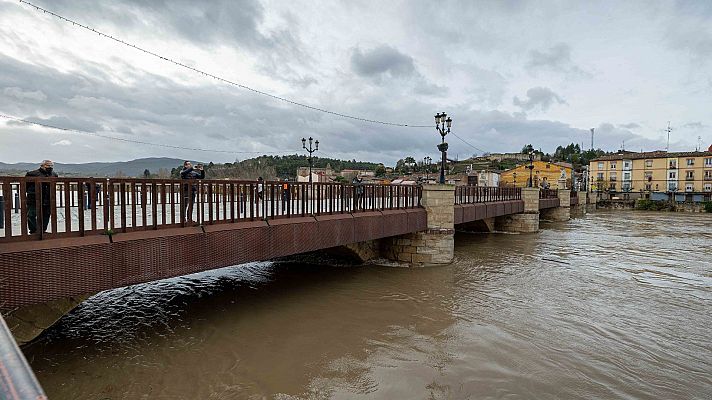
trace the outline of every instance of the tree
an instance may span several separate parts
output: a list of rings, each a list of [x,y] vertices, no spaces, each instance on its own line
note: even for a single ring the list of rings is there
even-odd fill
[[[145,169],[143,173],[143,177],[146,179],[150,178],[151,174],[150,170],[149,169]]]
[[[385,176],[386,172],[385,166],[382,164],[377,165],[374,170],[376,176],[378,177],[382,177]]]

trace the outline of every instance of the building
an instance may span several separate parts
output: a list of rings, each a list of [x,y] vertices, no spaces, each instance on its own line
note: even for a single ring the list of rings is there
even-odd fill
[[[511,160],[525,162],[529,162],[529,154],[521,153],[491,153],[484,155],[480,158],[490,161],[496,161],[500,162],[504,160]],[[534,153],[534,161],[541,161],[541,153]]]
[[[312,167],[312,182],[331,182],[335,178],[336,174],[330,166],[325,167],[327,168],[320,168]],[[305,167],[299,167],[296,174],[297,182],[309,182],[309,166]]]
[[[628,192],[648,193],[655,192],[684,192],[691,193],[712,192],[712,150],[691,152],[667,152],[663,151],[636,153],[632,152],[620,152],[616,154],[600,157],[591,161],[589,165],[589,185],[591,191]]]
[[[559,189],[559,181],[562,177],[566,179],[566,188],[571,188],[571,180],[573,169],[572,165],[568,163],[558,162],[534,161],[533,164],[534,168],[532,172],[533,180],[533,186],[538,187],[548,187],[552,189]],[[526,163],[500,173],[500,186],[527,187],[530,174],[530,171],[528,167],[529,163]]]
[[[470,185],[475,185],[485,187],[498,187],[500,184],[500,173],[496,171],[486,170],[482,170],[480,171],[476,171],[468,175],[467,184]]]

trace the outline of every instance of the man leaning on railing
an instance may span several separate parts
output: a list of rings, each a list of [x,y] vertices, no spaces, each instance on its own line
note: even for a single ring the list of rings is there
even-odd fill
[[[34,182],[27,182],[26,187],[26,198],[29,234],[33,234],[37,232],[36,186]],[[42,217],[43,232],[47,230],[51,213],[51,207],[50,184],[45,182],[41,184],[41,194],[40,196]],[[26,177],[42,178],[59,177],[53,170],[54,163],[50,160],[44,160],[38,169],[27,172]]]

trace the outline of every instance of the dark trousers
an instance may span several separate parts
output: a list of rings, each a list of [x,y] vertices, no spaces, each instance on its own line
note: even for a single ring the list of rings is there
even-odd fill
[[[197,191],[189,189],[184,191],[184,204],[185,220],[192,220],[193,212],[193,207],[195,202],[196,192]]]
[[[36,203],[32,202],[27,202],[28,212],[28,225],[29,233],[33,234],[37,232],[37,216]],[[43,232],[47,230],[50,219],[51,212],[51,208],[49,204],[44,204],[42,207],[42,218]]]

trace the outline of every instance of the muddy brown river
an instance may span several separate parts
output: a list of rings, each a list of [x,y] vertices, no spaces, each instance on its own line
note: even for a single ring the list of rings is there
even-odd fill
[[[712,399],[712,215],[600,211],[566,223],[543,223],[539,234],[457,234],[456,260],[451,266],[413,269],[378,266],[330,266],[301,263],[256,263],[104,292],[90,298],[37,341],[23,349],[50,399],[517,399]]]

